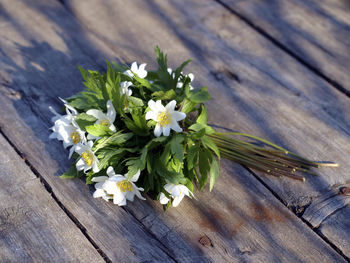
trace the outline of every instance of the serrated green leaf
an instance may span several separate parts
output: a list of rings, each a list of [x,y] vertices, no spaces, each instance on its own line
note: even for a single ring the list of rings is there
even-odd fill
[[[75,120],[80,128],[80,129],[85,130],[86,126],[89,126],[94,124],[95,123],[97,119],[94,117],[85,113],[80,113],[75,119]]]
[[[145,163],[142,162],[140,158],[132,158],[127,161],[126,164],[128,168],[128,170],[127,177],[131,177],[135,175],[140,169],[140,171],[144,170],[145,166]]]
[[[144,106],[144,103],[142,99],[136,97],[130,96],[128,96],[127,99],[129,101],[129,105],[132,107],[140,107]]]
[[[163,91],[159,91],[152,93],[152,97],[156,100],[171,100],[176,99],[177,95],[175,91],[172,89],[169,90],[165,92]]]
[[[211,99],[209,92],[207,87],[203,87],[197,91],[193,91],[191,92],[189,97],[187,98],[194,102],[197,103],[203,103]]]
[[[104,137],[95,142],[93,149],[94,151],[98,151],[100,149],[104,147],[111,146],[120,146],[133,137],[133,133],[121,133],[120,131],[116,133],[115,133],[110,136],[106,137]]]
[[[93,124],[95,125],[86,126],[85,128],[88,133],[92,135],[97,137],[101,137],[106,136],[111,134],[112,132],[109,128],[109,127],[98,124]]]
[[[210,181],[209,188],[211,192],[215,183],[215,181],[219,176],[219,167],[218,163],[214,158],[211,164],[210,171]]]
[[[205,133],[208,134],[216,133],[215,132],[215,130],[209,126],[208,125],[204,125],[199,123],[196,123],[192,125],[189,128],[190,130],[199,131],[203,129],[205,129]]]
[[[172,153],[178,161],[182,162],[184,155],[184,147],[182,143],[184,141],[184,137],[181,135],[177,134],[176,136],[175,134],[169,143],[170,143],[171,154]]]

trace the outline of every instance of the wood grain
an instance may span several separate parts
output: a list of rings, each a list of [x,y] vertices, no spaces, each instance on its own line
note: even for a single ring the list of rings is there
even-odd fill
[[[30,170],[24,162],[7,142],[1,134],[0,137],[0,144],[1,148],[0,157],[0,201],[0,262],[63,262],[62,260],[73,262],[105,262],[91,244],[57,204],[37,178]]]
[[[250,1],[220,0],[240,16],[244,17],[257,28],[261,29],[274,39],[296,55],[299,59],[305,62],[340,88],[345,90],[346,94],[350,94],[350,78],[348,72],[350,64],[349,45],[350,47],[350,5],[348,1],[342,0],[328,0],[324,1],[310,0],[305,1],[303,0],[261,1],[257,0]]]
[[[85,53],[87,42],[80,47],[70,36],[79,31],[74,22],[68,23],[72,18],[57,1],[34,1],[30,3],[26,1],[2,1],[1,18],[7,18],[1,20],[1,79],[1,105],[0,109],[2,117],[0,127],[4,133],[14,145],[31,164],[47,183],[57,198],[63,205],[77,220],[86,233],[107,256],[112,262],[174,262],[164,246],[144,229],[144,228],[134,217],[124,210],[92,198],[92,190],[80,180],[64,180],[56,176],[63,173],[69,166],[69,162],[61,144],[55,141],[49,141],[50,115],[48,109],[49,104],[58,105],[57,97],[60,92],[64,98],[71,92],[77,91],[81,88],[76,65],[80,63],[91,66],[96,64],[87,54],[94,54],[94,49],[89,49],[89,53]],[[62,30],[61,26],[67,26],[66,31]]]
[[[7,31],[12,38],[2,41],[8,55],[4,62],[2,74],[4,83],[3,90],[0,124],[5,133],[23,153],[54,190],[57,196],[85,227],[92,238],[111,259],[118,260],[117,254],[129,252],[124,247],[113,250],[115,240],[130,242],[134,246],[137,238],[141,247],[145,243],[132,229],[133,225],[125,229],[120,226],[119,222],[128,222],[127,216],[131,214],[166,247],[170,255],[180,262],[241,261],[256,261],[277,262],[300,261],[309,262],[320,261],[337,262],[343,260],[331,248],[287,210],[253,177],[243,169],[235,165],[235,170],[226,164],[220,182],[215,189],[215,193],[204,192],[198,195],[198,200],[208,200],[203,206],[197,201],[187,201],[178,208],[164,214],[158,203],[150,201],[146,203],[137,202],[126,209],[127,215],[118,208],[101,200],[92,200],[86,187],[79,181],[64,181],[51,177],[56,173],[60,173],[67,168],[66,154],[58,143],[47,141],[50,114],[47,109],[49,104],[59,107],[56,96],[68,96],[81,89],[78,73],[74,68],[75,63],[96,68],[101,67],[92,61],[101,61],[93,54],[104,53],[110,58],[124,53],[124,60],[130,60],[136,57],[146,59],[153,56],[151,41],[160,41],[177,55],[176,61],[192,55],[199,56],[201,51],[206,51],[206,46],[198,48],[182,45],[183,37],[179,39],[168,31],[174,27],[164,24],[164,20],[159,18],[159,8],[144,6],[144,2],[138,2],[139,6],[129,6],[128,12],[120,13],[123,9],[115,3],[107,4],[108,9],[101,11],[96,4],[83,6],[78,9],[103,14],[108,11],[119,15],[110,17],[113,23],[96,16],[105,30],[114,30],[112,24],[117,24],[120,32],[114,31],[111,41],[104,31],[93,31],[92,35],[84,29],[92,26],[81,27],[60,5],[53,3],[27,6],[19,2],[17,9],[8,5],[6,11],[16,18],[16,23],[24,27],[25,36],[19,36],[19,29],[6,24]],[[200,81],[208,82],[219,89],[214,93],[215,103],[210,104],[211,110],[224,103],[230,104],[224,97],[227,86],[218,78],[226,72],[217,72],[212,62],[213,54],[209,53],[201,59],[208,59],[207,63],[194,65]],[[40,24],[32,24],[30,29],[25,26],[24,17],[34,15],[40,19]],[[145,10],[144,14],[131,22],[126,22],[135,10]],[[147,25],[151,28],[156,28],[153,40],[144,31],[142,26]],[[137,42],[132,42],[132,36],[139,36],[141,43],[148,44],[143,48],[137,47]],[[223,122],[223,111],[220,107],[217,115],[211,117]],[[146,252],[141,248],[135,253],[153,253],[152,249]],[[108,225],[117,220],[116,227],[115,231]],[[43,15],[43,10],[51,10],[48,16]],[[165,7],[169,15],[173,15],[170,7]],[[77,195],[80,199],[69,200],[72,195]],[[95,39],[96,35],[103,40],[104,44]],[[18,140],[25,137],[31,142]],[[191,23],[180,16],[184,23]],[[203,37],[197,34],[196,39]],[[233,114],[230,108],[227,113]]]
[[[346,185],[350,179],[348,172],[349,168],[348,157],[349,153],[349,98],[337,90],[273,44],[216,2],[210,1],[201,2],[189,1],[166,2],[162,1],[149,1],[145,3],[137,1],[119,6],[117,2],[111,1],[93,8],[97,2],[90,0],[81,5],[78,1],[65,2],[67,6],[87,28],[100,37],[110,46],[119,47],[130,51],[129,62],[135,59],[149,62],[149,55],[139,56],[141,51],[152,54],[152,47],[158,44],[166,50],[174,64],[189,57],[195,58],[195,62],[191,65],[191,70],[196,73],[197,84],[208,84],[214,99],[208,103],[209,111],[216,114],[210,117],[212,124],[261,136],[311,159],[333,161],[340,163],[340,169],[319,169],[317,177],[308,177],[307,182],[303,184],[286,179],[279,179],[258,175],[279,196],[287,206],[300,215],[315,201],[332,189]],[[333,208],[325,211],[323,219],[338,211],[338,205],[336,201]],[[328,240],[336,242],[338,235],[326,236]],[[130,40],[137,35],[137,41]],[[343,252],[349,256],[350,251]],[[345,225],[339,229],[347,229]],[[123,8],[123,13],[117,12]],[[137,12],[137,16],[132,15]]]

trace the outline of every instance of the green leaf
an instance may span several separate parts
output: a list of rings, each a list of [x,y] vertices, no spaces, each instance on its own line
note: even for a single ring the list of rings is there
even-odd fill
[[[133,137],[133,133],[121,133],[120,131],[118,132],[113,134],[113,135],[106,137],[104,137],[95,142],[94,146],[93,147],[94,151],[97,151],[102,148],[108,146],[119,146],[123,144],[131,138]]]
[[[78,170],[77,172],[75,163],[73,163],[68,171],[61,175],[60,178],[70,179],[74,178],[78,176]]]
[[[80,129],[85,130],[86,126],[88,126],[93,125],[96,121],[97,119],[94,117],[85,113],[80,113],[75,119],[80,128]]]
[[[144,106],[144,103],[142,99],[136,97],[130,96],[128,96],[127,99],[128,100],[130,104],[128,104],[132,107],[140,107]]]
[[[177,95],[175,91],[172,89],[169,90],[165,92],[163,91],[158,91],[153,93],[152,96],[155,100],[171,100],[176,99]]]
[[[189,128],[190,130],[199,131],[203,129],[205,129],[205,133],[208,134],[210,134],[215,133],[214,129],[207,125],[205,125],[198,123],[196,123],[192,125]]]
[[[169,141],[170,145],[171,153],[173,154],[178,161],[182,162],[184,154],[184,148],[182,142],[184,141],[184,137],[181,135],[174,135],[170,142]]]
[[[109,127],[97,124],[93,124],[95,125],[86,126],[85,128],[88,133],[94,136],[99,137],[110,135],[112,132],[109,128]]]
[[[213,156],[212,158],[212,154],[209,150],[205,149],[201,149],[199,153],[199,170],[201,174],[200,183],[200,190],[202,190],[205,185],[206,185],[208,177],[208,174],[210,170],[210,163],[212,162]]]
[[[201,110],[200,114],[197,119],[196,122],[200,124],[207,125],[207,121],[208,119],[206,107],[204,104],[201,104],[200,108]]]
[[[203,103],[211,99],[209,92],[207,87],[204,87],[197,91],[192,91],[190,94],[189,98],[192,102],[199,103]]]
[[[187,152],[186,157],[188,169],[196,168],[197,164],[198,157],[200,145],[199,143],[195,143],[195,144],[190,146]]]
[[[140,158],[132,158],[127,161],[126,164],[128,166],[128,170],[127,177],[129,178],[133,176],[140,170],[140,171],[144,170],[145,166],[145,165]]]
[[[186,113],[186,114],[193,111],[194,109],[195,111],[195,108],[197,104],[198,103],[195,103],[187,99],[185,99],[183,103],[183,105],[181,111],[182,112]]]
[[[210,171],[210,181],[209,188],[211,192],[215,183],[215,181],[219,176],[219,167],[218,163],[214,158],[211,164]]]
[[[220,160],[220,152],[217,146],[212,139],[207,136],[203,136],[201,139],[201,141],[204,147],[211,150],[215,153],[219,160]]]

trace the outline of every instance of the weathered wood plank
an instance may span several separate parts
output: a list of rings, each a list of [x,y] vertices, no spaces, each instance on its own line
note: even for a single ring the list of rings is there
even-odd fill
[[[69,35],[80,30],[69,15],[62,7],[59,2],[53,1],[32,2],[24,1],[2,1],[0,30],[1,38],[1,84],[0,109],[2,117],[0,126],[2,130],[33,166],[49,185],[57,198],[85,229],[86,233],[107,256],[111,260],[115,262],[174,262],[164,246],[145,230],[143,226],[131,215],[123,209],[117,209],[111,204],[103,203],[92,198],[90,189],[82,181],[76,180],[64,180],[56,177],[69,167],[66,154],[62,154],[62,147],[59,143],[48,140],[50,121],[50,116],[47,108],[49,104],[59,104],[53,100],[60,92],[63,97],[80,89],[76,67],[77,63],[97,66],[87,54],[93,54],[94,48],[87,48],[86,37],[84,45],[78,46],[75,41]],[[80,33],[76,33],[77,38],[82,41]],[[8,76],[12,76],[9,83]]]
[[[105,262],[95,249],[78,228],[68,217],[45,189],[38,178],[34,175],[1,134],[0,137],[0,144],[1,148],[0,157],[0,186],[0,262],[61,262],[65,261],[74,262],[85,262],[89,261],[98,262]]]
[[[217,3],[208,1],[199,3],[192,1],[165,2],[157,1],[123,3],[123,7],[111,1],[97,7],[95,1],[85,1],[83,6],[77,1],[71,1],[66,4],[85,26],[100,36],[111,46],[128,47],[131,53],[130,59],[135,59],[139,53],[133,56],[134,50],[146,50],[146,54],[151,54],[151,47],[159,43],[178,63],[187,57],[193,57],[197,60],[191,67],[198,74],[199,83],[209,84],[214,100],[209,103],[209,111],[216,114],[211,116],[212,124],[255,134],[268,139],[315,160],[333,160],[340,163],[341,169],[322,169],[318,171],[320,177],[309,177],[305,184],[287,179],[277,179],[261,175],[261,179],[272,188],[287,205],[300,214],[315,200],[321,197],[331,189],[345,185],[350,179],[348,172],[350,167],[347,158],[349,154],[349,99],[295,60],[275,46]],[[324,220],[337,210],[337,205],[325,213]],[[336,243],[338,235],[327,236],[330,241]],[[345,221],[343,227],[339,221],[338,229],[347,229]],[[137,42],[130,40],[137,35]],[[343,251],[349,257],[350,250]],[[123,13],[118,12],[122,7]]]
[[[349,45],[350,47],[350,6],[348,2],[343,0],[329,0],[325,1],[309,0],[306,1],[302,0],[262,1],[256,0],[245,1],[227,0],[220,0],[220,1],[245,18],[257,27],[262,29],[284,46],[290,50],[301,59],[332,81],[338,84],[350,94],[350,78],[348,71],[350,64]]]
[[[136,202],[126,210],[133,214],[166,246],[179,262],[209,262],[256,261],[277,262],[298,261],[311,262],[318,261],[339,262],[343,261],[334,251],[287,210],[278,203],[272,195],[244,170],[237,166],[237,177],[232,177],[233,169],[226,163],[221,179],[213,193],[204,192],[198,195],[199,200],[205,201],[205,205],[195,201],[186,201],[177,209],[173,209],[165,214],[161,211],[160,205],[155,202]],[[56,25],[47,20],[39,27],[43,35],[38,33],[35,37],[37,42],[42,41],[47,49],[42,52],[39,61],[32,50],[39,47],[34,43],[29,43],[30,49],[24,48],[25,43],[17,42],[17,49],[7,43],[3,43],[7,53],[11,59],[4,60],[2,73],[4,81],[3,94],[0,98],[0,125],[13,143],[26,155],[28,159],[50,185],[57,196],[83,224],[91,236],[106,254],[112,258],[110,250],[115,249],[116,253],[122,253],[115,245],[120,239],[113,235],[116,231],[108,227],[109,223],[119,228],[119,223],[111,223],[120,220],[132,225],[119,208],[100,200],[93,201],[87,190],[80,181],[67,181],[53,178],[52,174],[61,172],[67,168],[65,153],[59,143],[47,141],[50,114],[45,108],[50,104],[59,105],[54,99],[58,95],[67,96],[78,90],[80,81],[77,71],[73,71],[74,60],[67,57],[81,58],[83,63],[93,65],[87,57],[83,57],[72,38],[68,37],[75,29],[73,25],[65,26],[71,18],[66,16],[57,4],[55,12],[50,13],[50,19],[55,20],[59,14],[65,23],[59,21],[57,30],[63,37],[64,43],[74,51],[74,57],[69,49],[58,52],[61,47],[57,42],[58,35],[47,32],[47,26],[55,28]],[[130,227],[119,231],[123,238],[128,243]],[[39,111],[32,97],[40,97],[40,103],[43,110]],[[60,82],[52,82],[50,72],[55,72]],[[31,14],[27,8],[21,5],[21,15]],[[89,41],[85,38],[81,40],[89,54]],[[61,59],[58,63],[52,59],[57,52],[60,56],[54,57]],[[34,31],[27,29],[27,40]],[[139,244],[144,246],[144,240],[135,235],[139,240]],[[50,89],[41,89],[48,84],[50,82]],[[63,61],[66,70],[60,70]],[[78,196],[73,200],[69,200],[70,196]],[[128,51],[132,57],[137,53]],[[18,14],[18,23],[22,17]],[[97,213],[103,214],[102,219]],[[27,138],[23,142],[20,138]],[[47,10],[43,4],[42,9]],[[7,28],[8,32],[15,34]],[[84,219],[84,214],[89,220]],[[229,187],[229,193],[225,192]]]

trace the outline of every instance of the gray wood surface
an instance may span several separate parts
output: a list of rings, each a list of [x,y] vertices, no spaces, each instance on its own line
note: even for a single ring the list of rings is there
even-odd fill
[[[314,160],[337,161],[340,165],[339,169],[323,168],[318,171],[319,177],[308,177],[306,184],[288,179],[279,179],[258,175],[283,201],[287,206],[300,215],[313,203],[330,191],[339,189],[350,181],[348,157],[350,153],[349,149],[349,116],[350,99],[280,49],[230,12],[214,1],[203,1],[199,3],[195,1],[150,1],[146,2],[136,1],[121,4],[111,1],[94,8],[96,1],[85,1],[83,6],[79,1],[67,1],[66,5],[83,24],[95,34],[102,38],[109,46],[126,48],[131,52],[130,62],[139,56],[139,50],[147,50],[148,54],[152,54],[152,47],[158,44],[166,50],[177,63],[190,56],[196,60],[191,66],[196,75],[199,84],[208,84],[214,99],[208,103],[209,112],[217,112],[210,119],[214,125],[259,135]],[[338,231],[323,233],[331,243],[339,239],[338,233],[350,231],[346,221],[337,223]],[[335,206],[324,210],[322,220],[333,214],[350,208],[346,205],[340,205],[335,202],[330,204]],[[342,247],[348,248],[350,239],[345,239]],[[350,257],[350,251],[345,249],[343,253]],[[347,205],[349,197],[341,197]],[[137,35],[137,42],[129,40]],[[122,8],[124,13],[118,13]],[[144,60],[148,62],[148,55]],[[139,15],[133,16],[136,11]]]
[[[1,186],[0,191],[0,262],[104,262],[103,258],[101,257],[91,244],[64,212],[46,190],[37,177],[33,174],[25,163],[4,138],[1,134],[0,137],[0,182]]]
[[[350,78],[349,74],[350,60],[349,48],[350,44],[350,3],[346,0],[327,0],[323,1],[313,0],[269,0],[265,1],[255,0],[244,1],[230,0],[218,0],[231,8],[240,16],[252,23],[257,28],[261,29],[293,53],[300,59],[305,62],[340,88],[345,90],[349,96],[350,92]]]
[[[50,105],[59,108],[58,96],[66,97],[82,89],[81,79],[75,67],[78,63],[87,67],[101,69],[105,58],[113,59],[117,58],[130,62],[135,59],[151,64],[154,59],[153,46],[159,44],[168,52],[173,65],[189,57],[194,57],[196,61],[192,66],[199,83],[209,84],[214,98],[208,105],[213,124],[260,135],[284,145],[304,151],[312,157],[324,159],[325,146],[316,147],[316,153],[309,149],[324,134],[337,138],[327,148],[328,154],[346,163],[340,145],[348,143],[346,115],[335,118],[327,108],[336,100],[338,109],[347,104],[348,100],[283,53],[277,50],[263,38],[237,20],[232,19],[231,15],[214,2],[207,1],[197,5],[190,1],[171,3],[158,1],[106,2],[102,5],[92,1],[70,2],[69,7],[74,15],[70,15],[59,2],[40,1],[32,2],[4,1],[0,25],[6,30],[1,31],[2,60],[0,66],[1,95],[0,100],[0,127],[9,139],[28,160],[51,187],[56,196],[84,227],[91,238],[108,257],[116,262],[148,260],[152,261],[205,262],[259,261],[270,262],[340,262],[345,261],[332,248],[289,211],[250,173],[238,166],[223,162],[220,179],[212,194],[207,190],[196,194],[197,200],[186,200],[177,208],[164,213],[158,203],[150,200],[143,202],[138,201],[124,209],[106,203],[102,200],[93,200],[89,190],[80,180],[64,180],[54,177],[68,168],[66,153],[59,143],[48,140],[51,113],[46,109]],[[290,205],[300,205],[294,201],[300,199],[306,191],[313,189],[307,198],[320,196],[335,182],[344,184],[344,171],[333,178],[335,172],[328,170],[304,185],[297,182],[261,177],[266,182]],[[289,71],[285,70],[266,55],[276,53],[274,58],[280,57],[288,67]],[[319,102],[313,93],[318,94],[321,99],[326,93],[330,99]],[[297,140],[304,136],[308,139],[304,146]],[[283,127],[289,121],[291,134]],[[294,78],[302,80],[305,89]],[[255,57],[251,55],[254,49],[258,53]],[[268,59],[265,65],[262,59]]]

